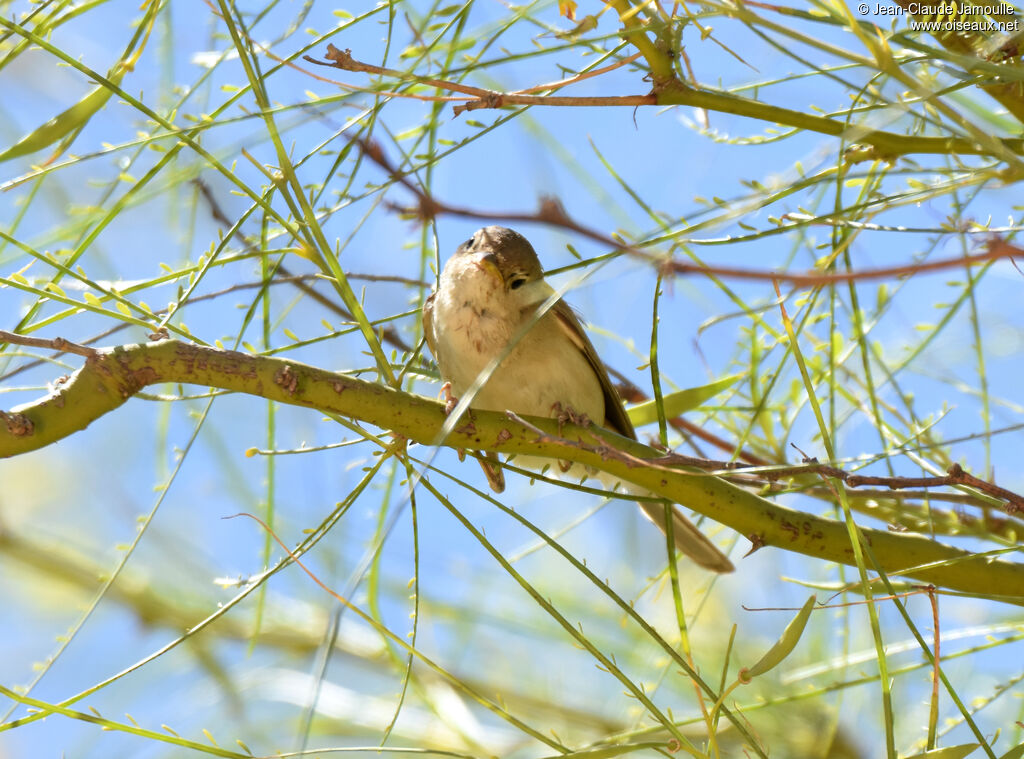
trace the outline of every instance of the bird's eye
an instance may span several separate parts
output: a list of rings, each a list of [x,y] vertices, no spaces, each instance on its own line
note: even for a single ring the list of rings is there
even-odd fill
[[[527,282],[524,278],[517,278],[510,283],[509,287],[513,290],[517,289]]]
[[[463,247],[471,247],[475,239],[475,234],[474,236],[470,238],[463,243]]]

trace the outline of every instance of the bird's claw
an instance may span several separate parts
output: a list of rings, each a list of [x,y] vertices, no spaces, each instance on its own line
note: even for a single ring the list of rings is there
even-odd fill
[[[445,401],[444,412],[446,416],[450,415],[458,404],[458,399],[452,393],[452,383],[445,381],[441,387],[439,397]]]
[[[552,406],[559,429],[559,435],[561,435],[563,425],[567,423],[575,424],[582,427],[590,427],[591,421],[586,413],[579,414],[570,406],[565,406],[560,402],[556,401]]]

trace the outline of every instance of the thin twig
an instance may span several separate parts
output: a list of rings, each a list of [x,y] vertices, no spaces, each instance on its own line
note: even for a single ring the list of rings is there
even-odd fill
[[[750,281],[784,282],[796,287],[821,287],[851,282],[901,278],[920,273],[961,268],[997,260],[1024,257],[1024,250],[994,235],[990,235],[984,252],[932,261],[918,262],[847,272],[785,272],[682,262],[649,251],[598,231],[571,218],[559,200],[549,196],[541,198],[538,210],[532,213],[482,211],[439,201],[409,180],[406,174],[393,166],[377,143],[359,138],[357,142],[368,157],[389,173],[390,177],[416,196],[417,206],[412,208],[389,204],[391,209],[427,220],[442,214],[475,219],[548,224],[572,231],[610,248],[650,263],[664,272],[682,276],[692,274]]]
[[[60,337],[51,339],[35,338],[6,331],[0,329],[0,343],[7,343],[39,348],[49,349],[63,353],[72,353],[89,358],[97,355],[97,349],[75,343]]]
[[[1024,140],[1017,138],[997,138],[987,146],[968,138],[907,135],[854,126],[833,118],[785,108],[715,90],[689,85],[675,77],[668,58],[657,51],[654,43],[641,32],[623,32],[626,39],[640,51],[651,68],[650,75],[654,85],[650,93],[639,95],[592,97],[535,96],[515,93],[501,93],[456,82],[421,77],[355,60],[349,50],[342,51],[328,44],[327,63],[305,55],[305,60],[318,65],[391,77],[459,93],[465,96],[425,96],[420,94],[370,90],[379,95],[443,102],[469,100],[454,107],[455,114],[482,108],[498,108],[511,104],[572,107],[587,106],[685,106],[742,115],[762,122],[777,123],[833,137],[843,137],[850,145],[843,158],[850,163],[872,160],[892,160],[898,156],[913,153],[937,154],[996,155],[1004,159],[1024,152]],[[350,90],[366,90],[352,85],[336,83]]]
[[[505,411],[509,418],[538,435],[537,442],[554,443],[600,455],[604,460],[615,459],[631,467],[641,466],[677,472],[679,467],[687,467],[714,474],[756,474],[771,481],[776,481],[780,478],[800,474],[813,474],[819,477],[841,480],[849,487],[855,488],[861,485],[880,485],[894,491],[909,488],[952,487],[966,485],[1005,502],[1004,509],[1009,514],[1024,513],[1024,496],[971,475],[956,464],[950,467],[946,476],[926,477],[878,477],[851,474],[840,468],[805,458],[803,465],[774,467],[766,471],[763,467],[751,469],[735,461],[718,461],[693,457],[671,452],[656,458],[637,458],[611,445],[594,429],[588,431],[601,445],[593,445],[544,432],[511,411]]]
[[[236,284],[223,289],[191,298],[188,304],[193,304],[218,298],[233,292],[258,288],[268,285],[289,284],[301,284],[319,280],[325,278],[320,274],[306,274],[276,277],[266,281],[262,280]],[[382,282],[392,282],[417,287],[429,287],[429,283],[416,279],[396,276],[349,273],[347,277],[351,280]],[[79,342],[78,346],[89,346],[133,325],[123,322]],[[0,383],[21,373],[46,363],[46,359],[37,359],[24,363],[0,376]],[[392,338],[397,335],[392,328],[385,328],[382,332],[384,339],[401,350],[408,350],[408,346],[399,337],[397,342]],[[48,360],[53,360],[69,350],[62,350],[53,354]],[[166,314],[166,309],[153,312],[157,317]],[[337,305],[331,300],[330,307]],[[352,318],[343,314],[347,320]]]
[[[533,95],[529,93],[547,90],[555,90],[585,79],[603,74],[632,62],[642,55],[638,53],[599,69],[579,74],[561,81],[536,86],[515,92],[504,93],[451,81],[411,76],[404,72],[358,61],[353,58],[350,50],[341,50],[329,43],[326,57],[329,62],[320,61],[308,55],[303,56],[304,60],[317,65],[405,80],[448,91],[461,93],[467,97],[427,95],[406,92],[369,90],[375,94],[391,97],[404,97],[433,102],[453,102],[469,101],[454,107],[454,114],[459,116],[462,112],[484,108],[499,108],[506,105],[587,106],[631,106],[656,104],[657,100],[655,95],[641,95],[598,97],[563,97],[548,95]],[[368,89],[340,82],[334,82],[339,86],[356,91],[364,91]]]
[[[286,266],[279,264],[276,269],[286,276],[305,294],[329,310],[337,314],[347,321],[353,321],[354,317],[344,306],[318,292],[301,278],[296,278]],[[234,225],[221,208],[215,195],[205,183],[197,178],[196,184],[210,208],[211,214],[216,221],[228,229]],[[383,327],[379,332],[382,339],[406,354],[414,350],[393,327]],[[243,240],[251,249],[258,250],[259,246],[257,242],[248,238],[244,233],[240,233]],[[418,280],[410,280],[395,278],[387,281],[400,281],[407,284],[413,283],[426,288],[427,284]],[[348,279],[362,278],[369,280],[372,275],[357,275],[347,274]],[[382,276],[378,281],[384,281]]]

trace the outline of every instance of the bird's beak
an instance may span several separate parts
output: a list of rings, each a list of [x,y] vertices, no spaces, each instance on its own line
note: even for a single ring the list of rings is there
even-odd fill
[[[489,252],[478,256],[475,263],[480,270],[490,274],[499,282],[503,282],[503,278],[499,269],[497,256],[493,253]]]

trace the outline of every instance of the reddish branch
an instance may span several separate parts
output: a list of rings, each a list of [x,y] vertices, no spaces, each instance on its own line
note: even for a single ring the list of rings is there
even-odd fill
[[[511,93],[502,93],[446,80],[426,78],[357,61],[348,50],[342,52],[332,45],[328,46],[327,63],[304,55],[305,60],[318,65],[385,76],[459,93],[455,96],[426,95],[418,93],[383,91],[336,82],[339,86],[356,91],[371,91],[378,95],[412,98],[431,102],[470,101],[454,107],[455,113],[483,108],[497,108],[512,104],[550,106],[655,106],[680,105],[741,115],[764,122],[784,125],[833,137],[842,137],[851,143],[843,158],[849,163],[873,160],[891,161],[901,155],[913,153],[981,155],[995,155],[1004,159],[1015,153],[1024,153],[1024,140],[1016,138],[996,138],[984,145],[973,139],[950,137],[931,137],[890,133],[851,125],[844,120],[789,109],[719,91],[689,85],[665,70],[669,59],[655,52],[649,39],[641,34],[638,38],[627,33],[626,38],[639,48],[651,69],[649,77],[653,83],[652,92],[642,95],[599,97],[561,97],[549,95],[538,96],[527,93],[559,87],[621,66],[637,57],[632,56],[602,69],[583,73],[567,80]]]
[[[598,97],[564,97],[549,95],[534,95],[529,93],[541,90],[554,89],[611,71],[640,57],[639,53],[608,66],[561,81],[535,87],[517,93],[504,93],[451,81],[417,77],[413,81],[420,84],[462,94],[468,97],[450,96],[415,97],[432,101],[469,101],[453,107],[455,116],[467,111],[488,108],[499,108],[509,105],[584,106],[625,106],[656,105],[658,101],[654,94],[642,95]],[[410,79],[405,72],[374,65],[355,60],[349,50],[340,50],[330,43],[325,57],[329,62],[320,61],[310,56],[303,56],[304,60],[317,65],[402,79]],[[396,96],[404,93],[385,92],[380,94]],[[336,83],[350,89],[361,89],[340,83]]]
[[[346,321],[354,321],[354,316],[341,304],[317,291],[311,284],[307,284],[302,277],[297,277],[280,261],[275,269],[287,280],[291,282],[305,294]],[[215,195],[201,178],[193,181],[209,206],[213,219],[229,230],[234,226],[221,207]],[[380,327],[380,338],[404,352],[411,352],[412,348],[405,341],[393,326]],[[242,234],[242,240],[251,250],[260,250],[259,242]],[[346,275],[351,279],[372,279],[372,277],[350,274]],[[426,285],[418,281],[412,284]],[[404,280],[406,284],[412,280]]]
[[[651,263],[666,274],[685,275],[696,274],[732,279],[787,283],[795,287],[820,287],[849,282],[900,278],[919,273],[954,269],[997,260],[1024,257],[1024,250],[994,235],[990,236],[984,252],[932,261],[918,262],[850,272],[800,272],[769,271],[705,264],[696,264],[669,259],[582,224],[569,215],[558,199],[549,196],[541,198],[539,209],[534,213],[497,212],[483,211],[441,202],[410,180],[406,174],[394,167],[379,145],[372,141],[356,139],[365,154],[387,172],[392,179],[406,188],[416,197],[417,205],[411,208],[389,203],[391,209],[427,220],[444,214],[465,218],[546,224],[568,230],[618,251]]]

